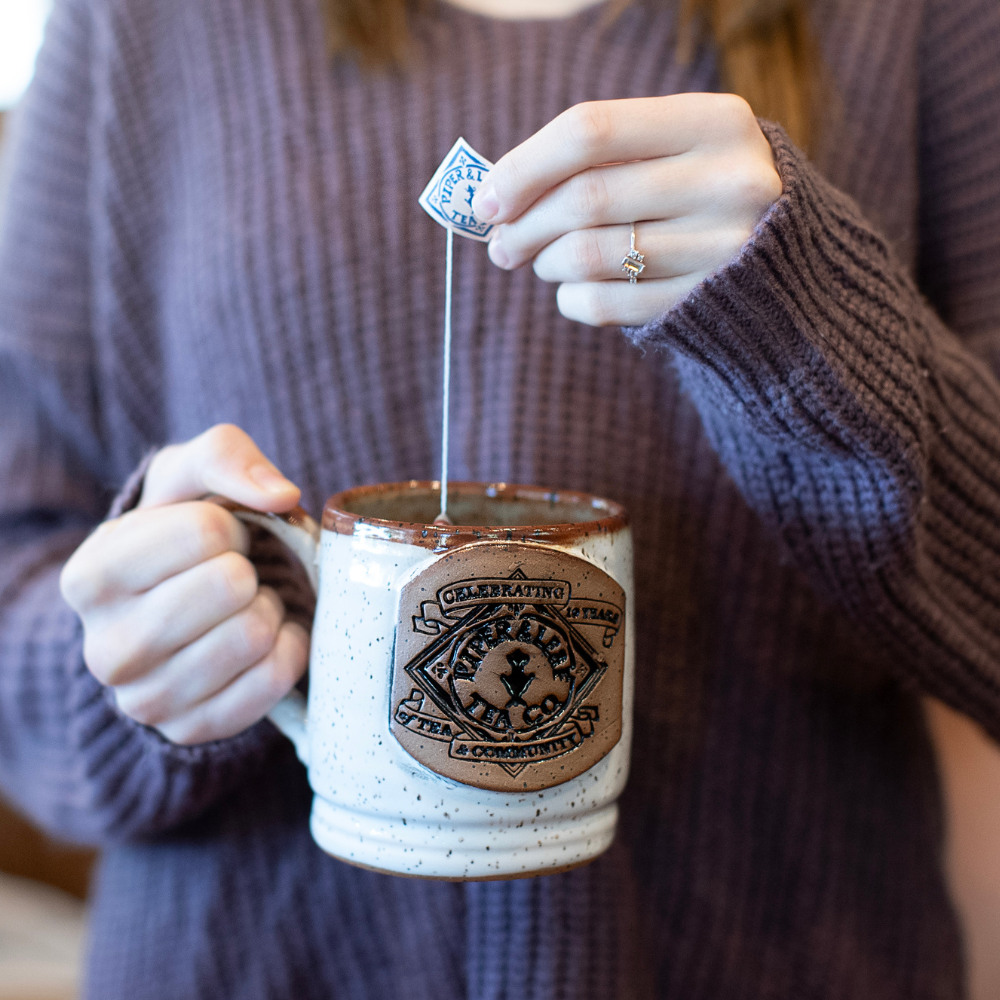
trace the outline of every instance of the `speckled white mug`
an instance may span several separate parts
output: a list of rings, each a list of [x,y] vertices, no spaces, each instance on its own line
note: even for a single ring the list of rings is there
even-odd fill
[[[500,484],[452,483],[449,508],[455,526],[434,525],[439,499],[437,482],[413,482],[352,489],[329,499],[321,528],[300,509],[282,517],[237,509],[238,517],[265,526],[290,546],[306,567],[318,596],[312,638],[308,703],[295,691],[269,715],[295,746],[315,793],[310,828],[319,847],[339,859],[386,873],[456,880],[515,878],[564,870],[590,861],[609,847],[615,834],[618,798],[628,777],[633,695],[632,541],[625,513],[619,505],[587,495]]]

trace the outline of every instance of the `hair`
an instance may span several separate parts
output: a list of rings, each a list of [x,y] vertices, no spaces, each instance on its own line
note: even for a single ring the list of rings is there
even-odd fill
[[[811,28],[805,0],[646,0],[646,2],[675,2],[680,4],[678,55],[683,62],[690,62],[706,34],[714,41],[718,54],[722,87],[746,99],[756,115],[781,123],[796,143],[808,150],[815,137],[816,108],[821,82],[820,60]],[[355,56],[368,68],[405,64],[409,40],[408,17],[409,0],[325,0],[331,51]],[[633,0],[613,0],[608,10],[609,19],[618,16]]]

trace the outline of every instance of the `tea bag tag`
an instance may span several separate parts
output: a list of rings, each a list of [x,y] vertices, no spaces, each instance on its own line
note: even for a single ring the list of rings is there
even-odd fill
[[[488,242],[493,226],[476,219],[472,209],[473,198],[494,165],[474,150],[461,136],[443,160],[419,198],[419,205],[447,231],[442,400],[442,468],[440,482],[441,510],[434,523],[448,525],[453,523],[447,513],[448,495],[448,460],[450,429],[450,394],[453,237],[455,233],[480,242]]]
[[[419,198],[419,204],[436,221],[448,230],[477,241],[488,242],[494,226],[476,219],[472,209],[472,200],[494,165],[474,150],[463,138],[459,138],[445,157]]]

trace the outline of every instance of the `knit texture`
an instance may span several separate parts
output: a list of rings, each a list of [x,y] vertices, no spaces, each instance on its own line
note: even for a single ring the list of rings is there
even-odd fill
[[[264,722],[234,739],[185,750],[124,718],[82,663],[80,625],[58,596],[58,570],[150,450],[228,420],[245,428],[319,511],[325,495],[355,484],[432,477],[438,465],[444,234],[416,205],[418,194],[458,134],[494,160],[576,101],[718,89],[712,50],[679,65],[672,4],[636,3],[610,24],[599,7],[558,23],[500,23],[438,5],[414,18],[414,56],[405,72],[372,75],[327,56],[314,0],[57,0],[37,75],[12,137],[0,241],[0,780],[6,793],[56,834],[107,845],[94,898],[87,994],[91,1000],[369,1000],[609,1000],[743,998],[950,1000],[962,995],[961,947],[940,876],[941,829],[935,770],[916,694],[933,692],[1000,737],[1000,388],[989,366],[1000,366],[1000,13],[996,0],[820,0],[814,14],[835,90],[814,164],[765,123],[785,189],[737,258],[669,314],[625,336],[568,322],[531,271],[499,272],[477,244],[456,246],[452,476],[591,490],[627,505],[636,536],[637,702],[633,766],[615,846],[588,869],[529,881],[451,885],[356,871],[321,854],[308,835],[309,786],[288,745]]]

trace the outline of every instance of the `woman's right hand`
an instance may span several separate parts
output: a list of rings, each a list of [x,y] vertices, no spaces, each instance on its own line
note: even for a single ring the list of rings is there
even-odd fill
[[[75,551],[61,574],[61,593],[84,622],[84,660],[96,679],[113,689],[120,711],[177,743],[194,744],[233,736],[260,720],[299,680],[307,665],[309,636],[302,626],[284,619],[284,605],[274,589],[258,585],[256,570],[247,558],[250,537],[244,525],[222,507],[198,498],[217,493],[260,511],[286,512],[295,506],[301,492],[268,461],[248,435],[233,425],[218,425],[188,443],[164,448],[154,457],[146,474],[141,499],[136,509],[103,524]]]

